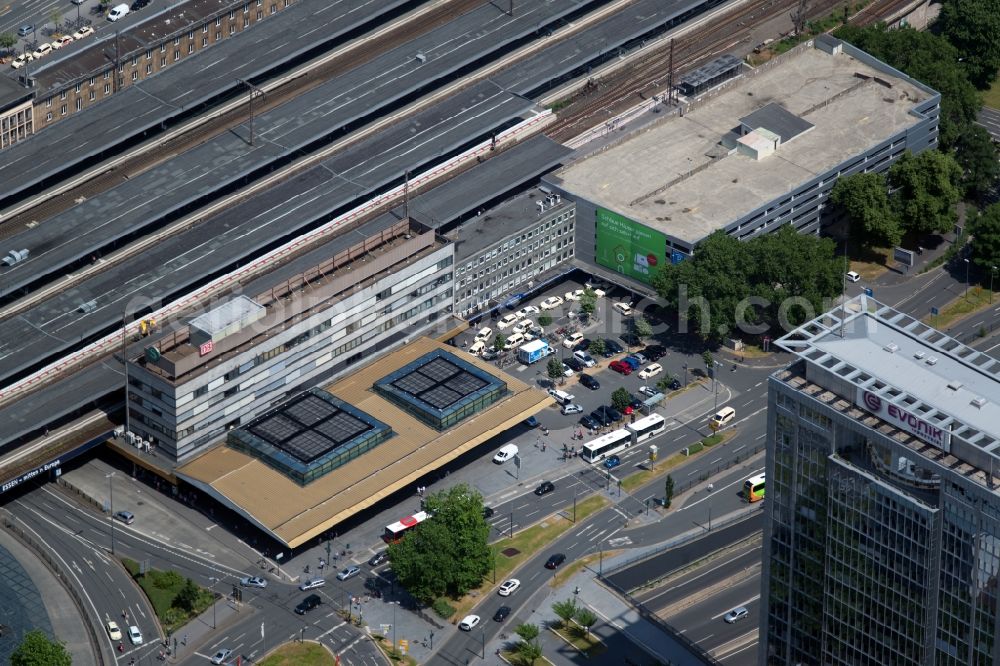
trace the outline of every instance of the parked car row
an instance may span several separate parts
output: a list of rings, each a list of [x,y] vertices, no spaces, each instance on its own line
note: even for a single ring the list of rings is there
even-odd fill
[[[40,44],[32,53],[26,51],[18,56],[12,61],[11,66],[16,69],[20,68],[27,63],[41,58],[73,42],[93,34],[94,30],[91,26],[83,26],[71,35],[60,35],[53,42]],[[22,36],[26,36],[34,31],[34,26],[29,25],[19,27],[18,34]]]

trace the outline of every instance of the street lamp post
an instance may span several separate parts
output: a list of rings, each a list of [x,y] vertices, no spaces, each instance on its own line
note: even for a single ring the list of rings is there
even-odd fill
[[[688,367],[687,363],[683,363],[684,377],[684,385],[686,388],[686,386],[688,382]]]
[[[111,519],[111,552],[113,556],[115,553],[115,533],[113,501],[113,485],[112,481],[115,474],[114,470],[109,474],[104,477],[109,479],[109,511]]]
[[[482,646],[481,657],[483,659],[485,659],[485,627],[483,627],[481,633]]]
[[[964,258],[963,261],[965,262],[966,272],[966,278],[965,299],[968,300],[969,282],[969,267],[970,263],[968,258]]]
[[[990,302],[992,305],[993,297],[993,281],[997,270],[997,266],[991,266],[990,287]]]

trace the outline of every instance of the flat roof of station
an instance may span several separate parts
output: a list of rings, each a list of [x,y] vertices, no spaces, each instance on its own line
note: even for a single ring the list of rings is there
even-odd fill
[[[442,432],[436,431],[371,389],[376,382],[427,354],[438,351],[460,354],[452,347],[428,338],[418,338],[397,351],[384,356],[324,389],[339,399],[369,414],[374,414],[396,432],[391,445],[378,446],[330,474],[302,486],[256,459],[225,446],[220,446],[179,467],[176,474],[238,512],[288,546],[294,548],[416,481],[429,472],[439,468],[538,411],[553,400],[546,394],[470,355],[462,359],[506,383],[510,393],[496,404],[471,416]]]
[[[621,140],[617,145],[578,160],[550,177],[569,192],[691,245],[762,206],[921,121],[912,110],[934,94],[910,79],[893,75],[889,69],[877,69],[843,52],[832,56],[817,48],[804,48],[781,57],[783,61],[753,75],[746,74],[716,96],[696,103],[681,116],[672,115]],[[737,152],[727,156],[720,142],[745,117],[774,102],[814,127],[760,161]],[[874,81],[875,76],[892,87]]]

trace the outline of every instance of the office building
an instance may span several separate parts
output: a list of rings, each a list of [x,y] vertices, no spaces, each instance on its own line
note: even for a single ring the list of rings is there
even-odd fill
[[[1000,546],[1000,361],[966,346],[910,316],[862,295],[796,329],[776,343],[797,359],[769,379],[764,559],[759,663],[778,665],[891,666],[1000,664],[1000,617],[997,612]]]
[[[180,461],[200,452],[231,430],[244,424],[296,392],[355,367],[367,355],[419,335],[453,308],[453,246],[426,227],[387,214],[327,242],[328,260],[259,294],[234,296],[189,321],[187,325],[151,340],[141,358],[130,359],[129,370],[131,430],[153,443],[170,458]]]
[[[788,224],[803,233],[817,233],[829,219],[824,214],[830,192],[840,177],[857,173],[884,171],[907,150],[917,153],[937,145],[940,94],[852,46],[824,34],[694,99],[683,101],[680,112],[668,115],[543,178],[543,184],[577,203],[576,257],[579,262],[598,266],[647,285],[659,267],[689,257],[698,243],[718,230],[745,241]]]

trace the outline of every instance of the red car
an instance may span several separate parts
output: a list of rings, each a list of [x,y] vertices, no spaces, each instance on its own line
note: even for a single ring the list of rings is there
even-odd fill
[[[612,370],[620,373],[627,376],[631,374],[632,370],[631,366],[629,364],[619,360],[617,360],[610,363],[609,366]]]

